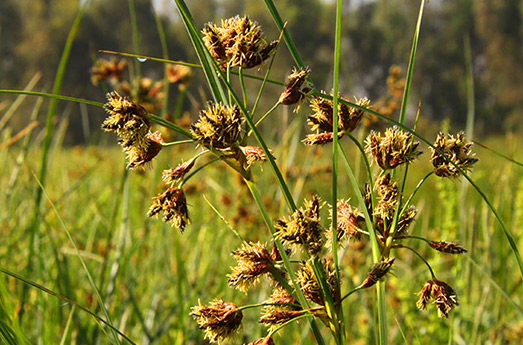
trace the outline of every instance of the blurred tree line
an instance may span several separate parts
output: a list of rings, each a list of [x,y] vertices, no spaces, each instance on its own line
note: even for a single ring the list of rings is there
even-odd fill
[[[434,120],[449,119],[456,126],[464,128],[467,112],[467,62],[465,52],[470,44],[475,96],[476,128],[492,131],[518,130],[523,111],[522,72],[523,0],[432,0],[426,5],[417,57],[411,97],[412,111],[422,101],[422,117]],[[104,90],[91,84],[89,70],[96,58],[105,56],[97,51],[103,49],[161,57],[167,55],[170,59],[198,62],[172,0],[143,0],[92,0],[83,18],[71,52],[61,93],[104,102]],[[386,81],[390,65],[399,65],[406,72],[420,1],[416,0],[345,1],[343,28],[341,79],[342,95],[377,99],[387,92]],[[22,89],[37,72],[43,73],[37,87],[38,91],[50,92],[64,44],[80,3],[72,0],[0,0],[0,89]],[[318,89],[331,90],[332,60],[335,4],[329,0],[278,0],[276,4],[304,60],[312,69],[311,77]],[[189,0],[188,4],[199,26],[238,14],[247,14],[261,24],[268,40],[276,39],[279,34],[262,1],[214,0]],[[283,80],[294,64],[283,44],[278,52],[271,78]],[[158,79],[163,78],[163,64],[149,61],[141,64],[129,58],[130,70]],[[206,90],[203,77],[195,70],[196,79],[189,85],[194,104],[203,104]],[[69,139],[72,143],[82,142],[81,120],[70,122]],[[30,111],[22,107],[19,115],[10,120],[11,126],[22,127],[28,120]],[[102,109],[88,109],[91,125],[97,129],[104,115]],[[138,31],[138,50],[134,49],[130,6],[134,6]],[[267,91],[269,106],[275,102],[281,89],[275,87]],[[0,94],[0,116],[14,98]],[[162,50],[158,26],[165,31],[167,51]],[[68,105],[61,103],[62,111]]]

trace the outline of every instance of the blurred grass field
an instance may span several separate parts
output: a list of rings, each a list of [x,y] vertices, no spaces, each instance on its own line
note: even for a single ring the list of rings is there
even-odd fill
[[[267,233],[248,192],[235,176],[218,164],[193,179],[186,189],[192,223],[183,234],[161,222],[144,216],[152,198],[161,188],[161,171],[187,157],[187,152],[176,148],[158,158],[153,167],[141,174],[129,174],[125,187],[123,153],[116,147],[52,147],[46,189],[50,199],[44,202],[40,232],[36,236],[34,256],[31,261],[37,268],[32,276],[24,276],[28,260],[34,195],[38,185],[34,173],[38,170],[39,142],[32,139],[26,158],[17,162],[21,147],[9,147],[1,150],[0,184],[2,191],[0,214],[3,244],[0,250],[0,267],[15,272],[96,312],[99,306],[72,245],[50,203],[52,202],[77,245],[105,301],[114,326],[139,344],[201,344],[202,335],[187,314],[190,306],[218,297],[240,304],[255,303],[266,298],[270,291],[266,285],[248,296],[227,287],[226,275],[234,262],[229,252],[240,245],[239,241],[213,211],[204,198],[208,199],[242,236],[251,241],[263,240]],[[458,294],[460,304],[449,319],[440,320],[432,310],[421,312],[415,308],[416,294],[428,277],[423,263],[413,255],[403,257],[392,274],[387,280],[389,309],[393,316],[389,321],[391,343],[516,344],[522,332],[521,281],[515,261],[497,224],[480,199],[464,182],[432,179],[416,197],[415,204],[422,210],[410,233],[440,240],[457,241],[469,250],[467,255],[454,258],[431,253],[423,243],[410,243],[429,260],[441,279],[451,282]],[[76,344],[106,344],[110,342],[93,318],[59,299],[31,287],[21,320],[20,301],[23,289],[21,281],[2,277],[2,325],[23,334],[29,343],[58,344],[61,340],[74,339]],[[522,239],[518,230],[523,223],[523,169],[475,146],[479,161],[472,176],[493,202],[522,246]],[[299,145],[297,151],[287,158],[287,175],[291,186],[305,182],[306,188],[297,191],[296,200],[301,200],[315,192],[329,200],[329,157],[324,148],[317,150],[312,161],[307,159],[308,153]],[[353,296],[346,307],[348,331],[351,343],[362,344],[372,342],[373,296],[369,291]],[[343,287],[348,289],[361,282],[372,262],[369,247],[355,243],[347,245],[342,253]],[[283,204],[270,172],[266,169],[260,171],[257,179],[272,217],[279,218]],[[485,144],[521,161],[520,138],[513,136],[481,139]],[[245,315],[244,327],[237,338],[238,342],[261,336],[262,327],[257,325],[258,311],[250,310]],[[300,343],[303,328],[296,324],[276,338],[281,344]],[[425,153],[414,165],[410,186],[414,185],[428,167],[428,149],[424,148]],[[354,194],[341,177],[339,196],[347,199]],[[281,147],[274,149],[278,161],[284,153]],[[311,338],[302,343],[315,343]]]

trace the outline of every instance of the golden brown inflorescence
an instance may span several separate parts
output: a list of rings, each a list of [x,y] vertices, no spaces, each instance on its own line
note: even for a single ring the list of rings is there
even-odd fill
[[[374,285],[382,278],[388,273],[395,259],[396,258],[388,258],[381,261],[375,264],[372,269],[369,273],[367,277],[361,285],[362,288],[368,288]]]
[[[337,242],[340,243],[348,239],[352,239],[359,240],[361,237],[361,232],[365,224],[365,220],[362,212],[351,206],[348,202],[348,200],[337,200]],[[327,241],[326,246],[330,247],[332,243],[332,231],[326,231]],[[332,218],[332,209],[331,211],[331,220]]]
[[[189,216],[186,199],[183,190],[177,187],[172,187],[153,198],[153,203],[147,214],[148,217],[152,217],[157,215],[163,213],[162,221],[169,223],[173,226],[178,228],[182,233],[187,225],[191,223]]]
[[[127,64],[126,60],[120,59],[113,57],[111,60],[97,59],[94,66],[90,70],[91,77],[91,81],[93,85],[98,85],[100,81],[108,80],[110,84],[114,85],[121,81],[123,73]]]
[[[152,160],[160,151],[164,142],[158,131],[153,134],[150,130],[151,124],[146,111],[142,106],[131,102],[128,98],[120,96],[117,92],[114,91],[107,94],[108,101],[103,107],[109,115],[104,121],[102,125],[102,129],[108,132],[115,132],[119,138],[119,142],[127,156],[128,162],[127,168],[130,169],[142,166]]]
[[[189,171],[193,168],[195,162],[194,158],[190,160],[185,162],[180,163],[179,165],[174,168],[163,171],[162,176],[163,181],[168,185],[172,187],[181,181]]]
[[[215,299],[208,304],[210,305],[203,305],[193,306],[190,313],[199,325],[199,329],[203,330],[207,339],[211,342],[216,342],[220,343],[227,338],[231,337],[240,327],[243,316],[242,312],[232,303],[225,302],[219,299]]]
[[[454,254],[462,254],[467,252],[467,250],[463,247],[455,243],[450,242],[438,241],[430,241],[428,242],[429,246],[438,251],[443,253]]]
[[[268,336],[256,340],[249,343],[246,345],[276,345],[270,336]]]
[[[395,126],[386,130],[383,136],[378,132],[371,131],[365,142],[366,143],[365,150],[369,156],[372,156],[381,169],[386,170],[395,168],[408,162],[411,162],[423,152],[416,150],[420,142],[412,140],[412,134],[402,131]]]
[[[266,246],[259,243],[250,243],[249,245],[243,244],[240,249],[232,252],[232,255],[237,259],[237,265],[232,268],[232,273],[228,275],[228,285],[235,288],[246,293],[248,289],[257,284],[262,276],[270,272],[274,269],[274,262],[271,253],[267,250]]]
[[[294,112],[298,112],[304,99],[308,99],[312,93],[313,89],[311,83],[306,80],[310,72],[310,68],[307,66],[298,69],[294,67],[291,75],[289,75],[288,80],[285,86],[285,89],[282,93],[279,98],[279,102],[285,105],[291,105],[296,104]]]
[[[295,305],[296,301],[286,290],[280,287],[276,287],[273,292],[270,298],[264,302],[266,305],[263,309],[263,313],[259,321],[261,323],[271,331],[275,329],[280,325],[290,320],[306,313],[306,311],[302,310],[297,306]]]
[[[454,308],[458,304],[457,295],[453,289],[449,285],[442,281],[433,278],[425,283],[421,291],[418,293],[419,299],[416,304],[419,310],[424,310],[432,297],[438,310],[438,316],[442,318],[447,318],[449,314]]]
[[[191,126],[191,133],[193,137],[199,144],[212,148],[220,150],[229,148],[236,144],[240,137],[244,120],[237,105],[231,107],[218,103],[208,102],[207,109],[200,111],[199,120]]]
[[[332,141],[334,137],[333,132],[334,128],[333,119],[333,101],[319,97],[313,97],[310,105],[314,113],[308,117],[308,123],[311,127],[311,131],[316,131],[316,134],[309,134],[303,142],[307,145],[321,145]],[[361,121],[365,111],[358,108],[348,106],[340,102],[338,104],[338,138],[341,138],[344,134],[352,132],[358,125]],[[355,101],[357,105],[365,108],[369,107],[370,102],[366,97]]]
[[[439,152],[432,148],[432,155],[431,159],[434,167],[434,172],[437,176],[444,177],[459,177],[462,173],[457,169],[459,168],[465,172],[470,171],[472,167],[479,159],[474,158],[474,154],[471,150],[472,143],[466,142],[464,132],[460,132],[455,136],[449,134],[445,134],[440,132],[437,137],[433,147],[438,149],[450,159],[450,162]]]
[[[278,219],[275,223],[275,237],[280,240],[285,244],[293,247],[303,249],[312,255],[316,255],[321,250],[324,230],[320,222],[320,217],[319,210],[323,206],[319,197],[315,195],[312,200],[304,202],[304,208],[297,209],[291,216]]]
[[[186,88],[188,83],[189,83],[193,76],[193,73],[191,68],[187,66],[183,65],[167,64],[166,67],[166,76],[169,82],[178,85],[179,88],[182,89]]]
[[[221,27],[211,22],[206,24],[202,31],[203,35],[203,40],[208,50],[218,63],[220,67],[225,68],[228,64],[232,67],[252,68],[261,64],[275,52],[277,44],[277,40],[267,44],[264,38],[263,32],[257,22],[250,20],[248,16],[242,17],[236,16],[228,19],[222,20]]]
[[[307,262],[302,264],[300,268],[296,273],[296,280],[305,297],[316,304],[325,305],[325,303],[322,291],[310,262]],[[322,260],[323,274],[326,283],[333,299],[336,297],[336,291],[337,283],[336,274],[332,262],[325,260]]]

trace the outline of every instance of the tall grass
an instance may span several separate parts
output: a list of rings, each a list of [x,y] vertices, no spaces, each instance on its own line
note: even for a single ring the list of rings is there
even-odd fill
[[[152,122],[173,131],[176,141],[164,145],[152,168],[141,175],[123,169],[124,163],[118,150],[97,147],[53,150],[53,166],[47,166],[52,129],[49,124],[44,130],[41,149],[37,140],[20,147],[8,146],[0,154],[7,163],[0,167],[0,186],[12,179],[11,192],[2,199],[0,216],[5,243],[0,252],[0,270],[10,278],[0,281],[0,337],[7,344],[32,343],[109,343],[173,344],[201,343],[203,335],[188,315],[191,306],[203,306],[215,297],[234,302],[233,313],[243,312],[243,330],[230,343],[245,343],[271,336],[275,343],[340,344],[359,341],[366,343],[482,343],[511,341],[521,325],[508,321],[522,318],[520,239],[511,232],[509,226],[523,223],[519,210],[522,192],[520,167],[500,157],[481,152],[481,161],[474,168],[473,177],[415,128],[406,127],[405,119],[424,4],[422,0],[407,72],[403,102],[398,121],[386,117],[366,106],[338,97],[342,10],[342,0],[337,2],[333,64],[333,91],[331,95],[317,90],[303,91],[305,96],[332,102],[332,109],[345,106],[380,118],[411,134],[440,154],[464,176],[459,180],[438,180],[422,162],[407,162],[407,167],[395,169],[392,176],[400,181],[400,197],[389,232],[381,237],[373,209],[378,201],[373,187],[384,172],[368,162],[360,135],[338,138],[338,126],[333,126],[333,144],[289,151],[288,146],[302,139],[292,133],[279,142],[269,138],[263,128],[282,106],[279,101],[263,115],[259,101],[265,87],[281,88],[282,82],[269,79],[273,59],[263,77],[255,77],[229,66],[223,71],[205,45],[184,1],[175,0],[193,45],[214,102],[237,107],[246,126],[241,138],[226,150],[201,140],[192,132],[158,115],[147,115]],[[339,199],[347,199],[362,212],[365,224],[360,230],[365,242],[338,241],[338,213],[333,211],[331,226],[327,210],[321,210],[321,226],[331,231],[332,245],[315,252],[299,252],[303,242],[290,251],[289,240],[281,236],[283,217],[299,213],[302,198],[311,196],[301,185],[326,199],[335,210]],[[244,294],[227,287],[227,275],[236,264],[229,254],[243,245],[249,249],[253,242],[274,243],[278,257],[269,271],[274,283],[286,290],[291,305],[282,304],[281,312],[290,310],[299,312],[266,330],[258,324],[255,309],[267,308],[273,286],[263,283]],[[159,189],[162,170],[193,157],[195,143],[207,150],[197,153],[198,167],[175,185],[186,191],[192,222],[182,235],[161,221],[145,218],[151,199]],[[447,319],[438,319],[435,310],[418,312],[413,296],[436,271],[438,279],[452,283],[460,302]],[[1,93],[52,98],[48,117],[52,117],[58,99],[101,107],[103,103],[58,95],[68,52],[82,13],[81,8],[67,44],[52,93],[0,89]],[[305,65],[273,1],[264,1],[281,34],[279,49],[285,44],[299,68]],[[426,239],[459,240],[470,252],[457,258],[433,252],[425,244]],[[259,146],[266,160],[264,169],[245,166],[240,148],[249,140]],[[401,216],[412,202],[421,210],[407,237],[395,238]],[[394,275],[378,276],[375,289],[365,289],[361,282],[391,257],[394,252]],[[312,273],[309,283],[316,286],[320,304],[304,286],[301,260],[308,262]],[[517,139],[501,138],[484,146],[518,147]],[[356,155],[362,155],[365,175],[354,173],[351,163]],[[333,260],[335,281],[331,281],[322,260]],[[23,270],[24,262],[38,262],[37,274],[32,270]],[[247,85],[256,79],[260,89],[255,93],[247,92]],[[370,181],[370,198],[362,190],[364,181]],[[26,157],[42,157],[39,166]],[[164,59],[146,57],[151,61],[178,63]],[[474,188],[458,190],[458,185],[469,184]],[[338,123],[338,112],[334,110],[332,123]],[[131,17],[135,16],[133,2],[129,1]],[[286,152],[286,163],[278,153]],[[33,221],[24,215],[35,213]],[[192,307],[195,318],[200,310]],[[169,149],[177,158],[165,153]]]

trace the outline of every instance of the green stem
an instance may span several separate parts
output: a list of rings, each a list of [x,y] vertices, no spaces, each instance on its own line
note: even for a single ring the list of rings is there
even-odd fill
[[[270,114],[277,108],[279,104],[282,104],[279,101],[271,108],[256,122],[254,126],[257,127],[258,127],[261,122]],[[253,132],[251,129],[246,136],[250,136]]]
[[[245,85],[245,82],[243,74],[243,68],[241,67],[239,67],[239,78],[242,92],[243,100],[243,104],[245,109],[248,109],[247,98],[247,93]],[[246,114],[246,116],[249,116],[249,114]],[[252,117],[252,114],[251,115]]]
[[[435,275],[433,270],[428,262],[424,259],[422,255],[417,252],[417,251],[410,247],[402,245],[398,246],[401,248],[405,248],[411,251],[415,254],[425,263],[429,270],[433,279],[435,278]]]

